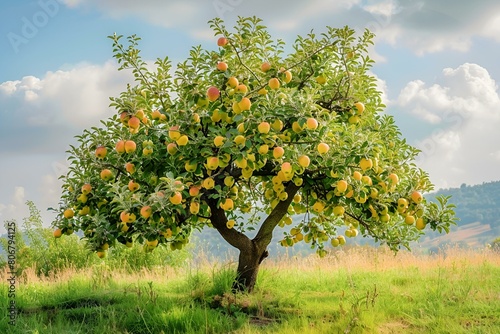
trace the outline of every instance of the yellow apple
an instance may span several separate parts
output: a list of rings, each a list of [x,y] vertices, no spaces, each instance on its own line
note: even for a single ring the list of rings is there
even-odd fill
[[[345,212],[345,208],[342,206],[335,206],[333,209],[333,211],[334,215],[339,216],[343,216]]]
[[[175,143],[168,143],[167,146],[167,152],[172,155],[176,153],[178,151],[177,146],[177,144]]]
[[[310,130],[316,130],[318,127],[318,121],[314,118],[308,118],[306,122],[307,128]]]
[[[279,89],[280,85],[280,83],[278,79],[276,78],[271,78],[268,83],[269,87],[274,90],[275,90]]]
[[[361,115],[364,112],[365,108],[364,104],[361,102],[357,102],[353,105],[356,107],[357,113],[357,114]]]
[[[53,235],[56,238],[60,238],[62,235],[62,230],[58,228],[59,229],[54,230]]]
[[[226,198],[221,201],[220,206],[224,211],[232,211],[234,208],[234,203],[232,199],[230,198]]]
[[[187,172],[195,172],[197,168],[197,163],[195,162],[188,161],[186,162],[184,167]]]
[[[324,143],[319,143],[317,147],[317,151],[321,154],[326,154],[329,150],[330,148],[328,144]]]
[[[176,142],[178,146],[183,146],[187,145],[187,144],[189,140],[187,136],[185,135],[183,135],[179,137],[176,141]]]
[[[208,170],[214,170],[218,168],[219,162],[219,158],[217,157],[208,157],[207,159],[206,166]]]
[[[420,230],[423,230],[424,229],[426,225],[425,220],[421,217],[417,219],[415,223],[416,224],[416,228]]]
[[[363,158],[360,161],[359,165],[362,170],[365,171],[372,168],[373,166],[373,161],[371,159]]]
[[[63,212],[63,216],[68,219],[72,218],[74,216],[74,212],[73,209],[69,208],[67,209]]]
[[[230,87],[235,88],[237,87],[239,83],[237,78],[235,77],[230,77],[227,82],[227,85]]]
[[[132,153],[136,151],[136,143],[132,140],[126,140],[124,146],[126,154],[127,153]]]
[[[245,142],[246,142],[246,138],[245,137],[241,135],[237,135],[234,139],[234,143],[239,146],[244,146]]]
[[[281,131],[284,125],[282,121],[280,119],[276,119],[272,124],[271,127],[277,132]]]
[[[325,76],[324,75],[320,75],[315,78],[315,79],[318,84],[322,85],[326,83],[326,81],[327,81]]]
[[[133,174],[135,173],[136,169],[135,170],[135,165],[132,163],[128,162],[125,164],[125,168],[128,173]]]
[[[307,168],[310,164],[310,159],[307,155],[303,155],[299,157],[298,160],[299,165],[305,168]]]
[[[251,102],[249,98],[245,97],[243,97],[238,104],[239,107],[241,111],[243,111],[250,110],[251,106]]]
[[[296,121],[292,123],[292,130],[296,133],[300,133],[303,129],[297,121]]]
[[[258,150],[258,153],[263,155],[267,154],[269,150],[269,146],[266,144],[264,144],[260,146]]]
[[[128,121],[127,123],[129,127],[129,128],[134,129],[138,129],[139,127],[141,122],[140,119],[135,116],[132,116]]]
[[[200,206],[199,202],[196,202],[194,201],[190,203],[190,207],[189,209],[191,214],[195,215],[199,213]]]
[[[205,178],[202,184],[203,188],[207,189],[211,189],[214,188],[215,184],[215,182],[213,178]]]
[[[125,142],[124,140],[120,140],[116,143],[115,148],[116,152],[120,154],[125,153]]]
[[[182,200],[182,194],[180,192],[176,191],[170,196],[169,200],[172,204],[176,205],[181,204]]]
[[[389,182],[390,183],[392,183],[392,185],[397,185],[399,182],[399,178],[397,174],[393,173],[392,173],[388,176]]]
[[[405,218],[405,222],[407,225],[411,225],[415,223],[415,221],[416,221],[414,216],[412,215],[407,215]]]
[[[289,83],[292,79],[292,74],[291,72],[287,70],[287,71],[284,72],[285,76],[284,81],[285,83]]]
[[[338,180],[337,183],[336,190],[341,193],[343,193],[347,190],[348,186],[348,185],[347,181],[343,180]]]
[[[258,129],[259,133],[264,134],[270,133],[269,132],[271,127],[269,123],[267,122],[262,122],[258,125]]]
[[[197,185],[192,185],[189,190],[189,192],[190,196],[195,197],[199,195],[201,187]]]
[[[169,130],[168,135],[171,140],[177,140],[181,135],[179,130],[179,126],[171,126]]]
[[[248,92],[248,88],[247,87],[245,84],[238,84],[235,89],[236,94],[237,93],[246,94]]]
[[[278,146],[273,149],[273,156],[276,160],[277,159],[281,158],[284,154],[284,152],[285,152],[283,148]]]
[[[215,146],[218,147],[222,146],[224,143],[225,137],[219,135],[214,138],[214,142],[213,140]]]
[[[113,179],[113,174],[111,170],[107,169],[103,169],[100,173],[100,178],[105,181],[109,181]]]

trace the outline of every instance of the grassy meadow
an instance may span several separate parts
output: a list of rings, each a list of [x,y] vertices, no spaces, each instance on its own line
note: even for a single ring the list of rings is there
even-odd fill
[[[16,301],[19,314],[14,327],[8,324],[8,301],[6,292],[1,294],[0,307],[4,311],[0,318],[0,333],[253,333],[500,333],[500,253],[492,250],[468,250],[451,248],[433,256],[402,251],[396,255],[386,249],[358,248],[345,249],[330,253],[324,258],[313,256],[304,258],[290,257],[264,260],[255,291],[252,295],[230,293],[230,287],[236,264],[212,262],[202,256],[182,267],[156,266],[135,271],[115,269],[105,259],[85,269],[67,268],[49,276],[37,275],[33,269],[26,269],[17,280]],[[1,277],[2,291],[8,291],[6,270]]]

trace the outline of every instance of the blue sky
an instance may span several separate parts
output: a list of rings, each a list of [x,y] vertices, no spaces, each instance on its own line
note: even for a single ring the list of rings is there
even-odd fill
[[[2,0],[0,4],[0,190],[0,220],[20,219],[26,215],[25,200],[34,200],[48,222],[51,217],[45,210],[57,204],[61,192],[57,177],[66,171],[65,152],[74,135],[114,113],[108,107],[108,97],[117,95],[131,78],[127,73],[117,71],[112,57],[110,40],[105,37],[115,32],[124,35],[136,34],[142,38],[141,46],[145,59],[168,56],[175,63],[184,59],[191,46],[200,44],[214,49],[216,40],[206,22],[219,15],[230,27],[237,17],[255,15],[261,17],[273,36],[292,43],[296,35],[306,33],[313,29],[319,32],[326,26],[350,25],[360,31],[367,27],[377,34],[376,45],[371,51],[376,63],[373,70],[385,95],[388,113],[394,115],[405,137],[423,151],[418,161],[438,187],[456,187],[463,183],[476,184],[500,179],[500,100],[498,86],[500,79],[500,4],[495,0],[470,1],[434,0],[337,0],[286,1],[240,0],[142,0]]]

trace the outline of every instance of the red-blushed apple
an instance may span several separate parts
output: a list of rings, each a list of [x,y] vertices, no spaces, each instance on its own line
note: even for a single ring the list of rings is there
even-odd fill
[[[167,152],[172,155],[176,153],[178,151],[177,144],[175,143],[168,143],[167,146]]]
[[[223,47],[227,45],[228,43],[228,39],[224,37],[219,37],[217,41],[217,45],[221,47]]]
[[[125,142],[124,140],[120,140],[116,143],[115,148],[116,152],[120,154],[125,153]]]
[[[95,152],[95,156],[100,159],[103,159],[107,154],[107,148],[103,146],[99,146],[96,150]]]
[[[90,193],[92,189],[92,186],[88,183],[87,183],[83,185],[81,189],[82,194],[86,195]]]
[[[283,147],[278,146],[273,149],[273,156],[275,159],[279,159],[280,158],[284,155],[284,151]]]
[[[131,192],[135,192],[136,191],[140,188],[140,185],[136,182],[132,180],[130,180],[128,184],[128,188]]]
[[[228,67],[227,63],[223,62],[219,62],[216,67],[217,67],[218,70],[224,72],[228,69]]]
[[[140,125],[140,119],[134,116],[128,120],[128,126],[133,129],[138,129]]]
[[[143,206],[140,211],[140,214],[143,218],[147,219],[151,216],[152,212],[152,210],[151,206]]]
[[[212,86],[208,88],[207,93],[207,98],[212,102],[217,100],[220,96],[220,92],[218,88],[213,86]]]
[[[263,62],[261,65],[261,70],[264,72],[266,72],[270,70],[271,68],[271,64],[268,62]]]

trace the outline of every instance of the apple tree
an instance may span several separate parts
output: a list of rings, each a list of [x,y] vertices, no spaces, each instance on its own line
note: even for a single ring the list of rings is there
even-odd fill
[[[120,243],[130,246],[135,242],[144,245],[145,252],[166,244],[173,250],[183,248],[193,230],[208,227],[216,229],[225,241],[240,251],[234,288],[252,291],[260,264],[268,255],[267,248],[277,227],[294,225],[282,230],[281,246],[289,247],[299,242],[309,243],[322,256],[326,254],[325,243],[335,247],[348,243],[349,238],[370,237],[396,251],[417,239],[427,229],[446,231],[455,220],[453,206],[443,197],[431,202],[421,195],[434,189],[426,173],[413,162],[419,151],[405,142],[391,116],[387,115],[375,79],[369,71],[373,61],[367,53],[374,36],[369,30],[359,34],[349,28],[326,28],[326,32],[299,37],[288,48],[282,40],[273,40],[259,18],[240,18],[232,31],[227,30],[221,19],[214,19],[209,22],[217,37],[217,47],[205,49],[200,46],[192,48],[187,59],[173,68],[168,58],[157,60],[153,67],[141,59],[137,36],[128,37],[124,47],[121,36],[112,35],[113,52],[121,70],[130,69],[136,81],[117,97],[110,99],[117,114],[77,136],[78,144],[69,149],[70,170],[62,179],[64,184],[58,216],[54,224],[56,237],[81,229],[89,246],[103,258],[108,248]]]

